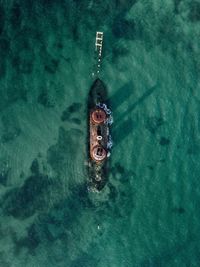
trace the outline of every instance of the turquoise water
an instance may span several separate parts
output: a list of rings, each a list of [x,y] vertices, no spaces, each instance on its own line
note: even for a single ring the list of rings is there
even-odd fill
[[[0,267],[140,267],[200,267],[200,244],[199,240],[200,224],[199,205],[200,189],[199,185],[200,161],[200,81],[199,77],[200,65],[200,5],[199,1],[185,0],[157,0],[69,1],[54,0],[18,1],[0,1],[0,201]],[[115,122],[112,129],[114,142],[110,166],[109,181],[100,194],[89,193],[86,188],[87,174],[87,129],[86,124],[88,91],[93,81],[92,74],[96,61],[94,44],[96,31],[104,31],[103,60],[99,77],[107,84]]]

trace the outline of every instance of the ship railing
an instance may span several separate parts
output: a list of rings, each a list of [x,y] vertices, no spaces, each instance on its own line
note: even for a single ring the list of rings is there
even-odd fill
[[[110,115],[111,113],[111,111],[104,102],[102,105],[102,103],[98,103],[97,106],[103,109],[106,113],[106,114]]]

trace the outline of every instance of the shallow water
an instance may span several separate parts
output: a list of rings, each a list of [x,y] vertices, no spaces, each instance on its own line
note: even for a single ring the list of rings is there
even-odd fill
[[[200,246],[198,234],[200,230],[199,205],[200,190],[198,185],[200,166],[199,114],[200,92],[199,88],[200,54],[199,36],[200,26],[200,5],[197,1],[187,0],[166,0],[164,6],[161,0],[78,1],[43,0],[33,1],[10,1],[0,2],[0,161],[0,267],[52,267],[160,267],[198,267],[200,260],[199,252]],[[93,80],[91,75],[95,68],[96,59],[94,50],[95,32],[104,30],[103,62],[101,66],[100,77],[107,85],[115,122],[112,129],[114,142],[110,167],[109,181],[100,194],[89,193],[86,188],[87,174],[86,169],[87,149],[86,132],[87,96]]]

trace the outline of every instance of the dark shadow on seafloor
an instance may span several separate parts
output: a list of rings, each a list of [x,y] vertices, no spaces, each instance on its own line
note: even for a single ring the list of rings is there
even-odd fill
[[[47,165],[38,158],[34,159],[30,167],[31,174],[26,178],[22,186],[14,188],[6,192],[0,200],[2,216],[11,216],[18,220],[23,222],[25,219],[29,219],[32,216],[36,216],[32,224],[28,226],[27,230],[23,237],[18,237],[17,233],[12,232],[11,235],[14,245],[14,252],[17,257],[24,249],[27,249],[27,253],[33,255],[35,254],[35,249],[40,245],[52,244],[55,241],[59,239],[61,243],[70,246],[67,232],[72,230],[78,223],[79,217],[82,212],[87,209],[93,209],[94,205],[89,198],[86,183],[80,184],[75,183],[72,178],[67,187],[70,193],[64,194],[63,189],[63,180],[59,177],[65,169],[65,165],[69,163],[66,154],[72,150],[73,143],[78,141],[72,140],[73,136],[74,130],[67,131],[61,127],[59,130],[59,135],[57,143],[49,148],[47,154],[47,161],[54,171],[54,175],[51,177],[45,173],[44,165]],[[69,178],[74,175],[73,168],[67,174]],[[49,204],[49,200],[53,195],[55,200],[50,206]],[[58,197],[56,192],[61,192]],[[76,132],[76,136],[82,133]],[[74,233],[74,238],[76,238],[76,233]],[[74,164],[72,161],[70,164]]]
[[[56,105],[55,104],[50,97],[48,93],[48,91],[45,87],[44,89],[42,88],[37,100],[39,104],[40,104],[47,108],[52,108]]]
[[[31,176],[26,179],[24,184],[22,187],[9,191],[2,200],[2,210],[4,214],[11,216],[19,220],[23,220],[28,218],[33,215],[37,215],[32,224],[28,226],[27,230],[24,236],[19,238],[16,232],[12,232],[12,239],[14,243],[14,253],[16,257],[26,248],[28,254],[35,255],[36,248],[40,245],[52,244],[58,240],[66,246],[70,246],[70,240],[68,233],[72,231],[74,240],[78,237],[79,232],[74,230],[81,225],[79,219],[83,211],[87,211],[95,214],[94,221],[99,222],[104,218],[111,218],[118,217],[123,218],[129,214],[133,208],[133,202],[132,204],[133,195],[131,187],[129,185],[130,190],[127,190],[127,185],[130,183],[131,176],[136,175],[132,171],[124,168],[120,163],[116,163],[111,169],[111,174],[114,175],[120,184],[119,188],[109,182],[108,185],[110,192],[108,201],[98,204],[93,202],[90,197],[87,188],[86,183],[80,184],[73,184],[69,185],[69,190],[70,194],[60,199],[61,200],[46,211],[48,204],[45,200],[47,196],[45,192],[51,190],[53,193],[60,186],[51,179],[41,172],[38,159],[34,159],[30,167]],[[93,263],[98,260],[89,255],[83,253],[74,261],[72,266],[77,266],[81,259],[86,256],[85,267],[89,263]],[[68,258],[69,254],[65,256]]]
[[[17,238],[15,234],[13,234],[13,241],[15,245],[15,253],[16,257],[23,249],[23,248],[27,248],[28,252],[33,255],[35,254],[35,249],[41,244],[47,243],[51,244],[58,240],[62,242],[67,245],[71,245],[70,244],[68,236],[68,232],[73,230],[78,223],[79,217],[83,211],[89,209],[93,209],[94,207],[93,203],[89,200],[86,184],[76,185],[72,186],[70,190],[70,194],[67,198],[63,199],[53,206],[48,212],[40,212],[33,223],[27,228],[27,232],[25,236],[21,238]],[[75,232],[73,232],[74,238],[77,238]]]
[[[91,255],[87,254],[89,253],[82,252],[80,256],[75,260],[71,263],[70,267],[90,267],[97,266],[97,265],[100,261],[100,259],[97,259]]]
[[[111,103],[112,107],[112,111],[115,112],[116,109],[124,102],[130,97],[133,92],[133,90],[134,86],[132,81],[130,81],[128,82],[118,89],[110,98]]]
[[[26,179],[24,185],[17,189],[11,190],[5,196],[2,203],[1,203],[4,214],[14,217],[19,220],[23,220],[28,218],[33,215],[37,215],[31,225],[29,225],[24,236],[19,238],[16,232],[12,232],[12,238],[14,245],[14,254],[17,258],[20,253],[26,249],[28,254],[35,255],[36,249],[40,245],[51,245],[58,240],[65,246],[70,246],[72,241],[70,241],[72,236],[75,241],[79,236],[79,231],[74,230],[80,227],[80,217],[82,213],[86,211],[95,215],[94,221],[98,223],[102,221],[102,218],[113,218],[118,217],[123,218],[129,214],[133,209],[133,205],[132,201],[133,197],[131,186],[128,186],[130,190],[127,190],[127,186],[130,182],[130,177],[135,174],[131,171],[127,170],[117,162],[111,170],[112,175],[114,175],[120,184],[119,189],[109,181],[108,186],[110,190],[109,198],[106,202],[97,204],[92,201],[89,195],[86,184],[73,184],[69,185],[69,190],[70,194],[61,199],[47,211],[45,207],[49,207],[45,200],[46,198],[45,192],[50,190],[54,191],[59,189],[57,184],[40,172],[40,166],[38,159],[34,159],[30,167],[31,176]],[[80,256],[72,262],[72,266],[78,266],[81,260],[85,259],[83,266],[89,266],[86,264],[94,264],[98,259],[94,258],[89,254],[85,254],[83,250]],[[66,251],[66,259],[70,258]],[[69,238],[69,232],[73,235]]]
[[[151,116],[149,117],[148,117],[145,124],[145,128],[152,134],[156,134],[158,130],[164,123],[165,122],[162,117],[155,116]]]
[[[133,111],[137,106],[142,104],[148,97],[152,95],[153,92],[157,89],[157,85],[156,85],[154,86],[153,86],[149,89],[140,97],[139,98],[137,101],[130,106],[129,106],[127,110],[117,118],[117,122],[115,119],[115,123],[117,123],[121,121]]]
[[[136,126],[133,120],[129,118],[128,118],[125,120],[113,127],[112,132],[113,139],[115,143],[119,144],[122,141],[130,134],[131,134],[133,130],[134,130]]]
[[[160,139],[159,144],[162,146],[168,146],[170,144],[170,140],[167,138],[162,136]]]
[[[185,208],[184,208],[181,206],[177,206],[173,208],[172,211],[174,213],[179,215],[183,215],[186,211]]]
[[[194,23],[198,23],[200,20],[200,5],[199,1],[192,1],[190,4],[190,8],[188,16],[189,21],[193,22]]]
[[[116,118],[114,116],[114,123],[112,127],[112,133],[114,142],[118,144],[127,136],[133,131],[136,126],[133,119],[131,118],[131,114],[132,112],[137,106],[142,104],[148,97],[152,95],[157,88],[157,84],[146,91],[138,100],[130,106],[129,106],[127,110],[121,114]],[[112,97],[111,103],[113,112],[114,115],[117,109],[117,108],[131,96],[133,88],[134,88],[132,82],[128,82],[117,91]],[[149,127],[151,126],[150,124]]]
[[[0,5],[0,36],[2,34],[4,29],[5,23],[5,11],[2,5]]]
[[[4,186],[7,186],[9,179],[11,169],[8,164],[7,160],[6,160],[3,158],[1,158],[0,161],[0,184]]]
[[[81,111],[82,105],[82,104],[78,102],[75,102],[73,103],[69,106],[62,112],[61,119],[63,121],[67,121],[71,120],[73,121],[75,119],[79,119],[77,118],[72,117],[75,115],[77,117]],[[81,124],[78,122],[77,120],[77,124]],[[74,122],[76,122],[75,120]]]
[[[20,125],[19,124],[18,120],[15,116],[14,114],[5,114],[7,115],[2,115],[1,120],[3,127],[1,138],[2,143],[5,143],[14,141],[21,133]]]
[[[56,186],[54,182],[47,175],[40,173],[32,173],[25,181],[21,187],[12,189],[6,193],[1,201],[2,210],[4,215],[11,216],[20,220],[25,219],[33,215],[38,211],[40,212],[44,209],[45,201],[46,191],[47,191],[54,186]],[[43,202],[43,205],[40,203]]]

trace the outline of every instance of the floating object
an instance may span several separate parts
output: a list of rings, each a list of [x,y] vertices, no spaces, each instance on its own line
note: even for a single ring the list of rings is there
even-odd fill
[[[95,43],[96,49],[97,51],[99,47],[100,50],[102,50],[103,38],[103,32],[96,32],[96,42]]]
[[[95,74],[94,75],[92,74],[94,76],[96,73],[96,75],[100,73],[100,69],[101,65],[100,66],[102,54],[103,40],[103,34],[104,36],[103,32],[98,31],[96,32],[95,47],[96,52],[97,50],[98,56],[97,60],[98,60],[97,64],[95,64]]]

